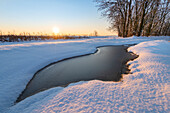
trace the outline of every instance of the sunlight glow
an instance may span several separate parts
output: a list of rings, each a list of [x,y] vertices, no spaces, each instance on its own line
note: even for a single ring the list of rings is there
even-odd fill
[[[53,29],[53,33],[58,34],[60,31],[58,27],[54,27]]]

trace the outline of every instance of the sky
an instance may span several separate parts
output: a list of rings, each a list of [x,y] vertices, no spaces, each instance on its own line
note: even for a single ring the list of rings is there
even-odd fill
[[[92,33],[96,30],[98,33],[98,35],[116,35],[116,33],[111,32],[107,30],[109,24],[106,18],[101,16],[101,13],[96,6],[97,4],[91,0],[0,0],[0,31],[3,32],[7,33],[9,32],[17,34],[21,32],[27,32],[34,33],[41,32],[49,34],[53,33],[53,28],[56,27],[60,30],[59,34],[84,35],[88,35]]]

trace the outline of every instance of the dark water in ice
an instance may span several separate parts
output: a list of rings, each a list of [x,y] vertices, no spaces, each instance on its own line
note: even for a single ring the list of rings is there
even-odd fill
[[[89,55],[74,58],[62,61],[48,66],[37,73],[36,73],[34,77],[28,84],[26,88],[20,96],[17,101],[23,100],[25,98],[32,95],[44,90],[54,87],[59,86],[66,86],[70,83],[81,81],[94,80],[94,79],[106,81],[119,81],[121,78],[121,74],[129,70],[126,69],[122,67],[126,67],[125,64],[129,59],[133,59],[137,56],[132,55],[132,53],[128,53],[127,50],[128,46],[109,46],[107,47],[100,47],[96,53]]]

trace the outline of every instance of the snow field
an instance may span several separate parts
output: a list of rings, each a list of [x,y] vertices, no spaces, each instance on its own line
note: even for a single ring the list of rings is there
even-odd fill
[[[83,40],[52,41],[39,42],[14,43],[6,43],[0,44],[0,112],[18,113],[43,112],[122,112],[128,111],[131,112],[135,111],[142,112],[168,112],[169,108],[168,101],[170,96],[170,92],[168,91],[169,83],[169,79],[168,77],[170,73],[169,70],[170,66],[170,52],[168,51],[170,46],[169,42],[161,40],[169,40],[170,37],[134,37],[123,39],[115,37],[108,38],[95,38]],[[136,43],[140,43],[137,45],[129,48],[128,50],[133,52],[139,55],[139,58],[133,61],[129,62],[131,64],[130,67],[133,74],[125,75],[123,77],[123,82],[105,82],[97,80],[93,80],[88,82],[84,82],[72,83],[68,87],[64,88],[60,87],[53,88],[30,97],[19,103],[15,105],[14,104],[15,101],[35,72],[49,63],[70,57],[94,52],[98,46],[111,45],[133,44]]]

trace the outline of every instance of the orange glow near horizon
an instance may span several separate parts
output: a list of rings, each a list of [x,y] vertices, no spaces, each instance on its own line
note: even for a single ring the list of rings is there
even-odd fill
[[[32,35],[54,35],[52,34],[59,35],[75,35],[80,36],[78,35],[83,36],[93,36],[95,30],[88,30],[90,29],[84,30],[79,29],[81,30],[71,29],[72,30],[66,29],[62,29],[62,31],[57,27],[50,27],[53,29],[48,28],[50,29],[39,30],[35,29],[23,29],[19,30],[18,28],[18,30],[12,29],[0,29],[0,35],[24,35],[22,34],[29,35],[27,34]],[[98,32],[98,36],[106,36],[113,35],[117,35],[117,32],[113,32],[100,30],[96,30]]]

